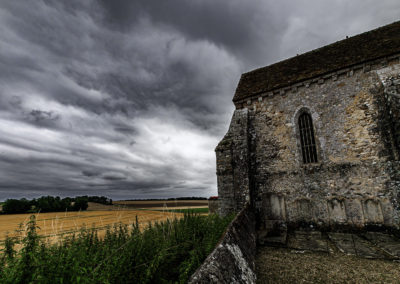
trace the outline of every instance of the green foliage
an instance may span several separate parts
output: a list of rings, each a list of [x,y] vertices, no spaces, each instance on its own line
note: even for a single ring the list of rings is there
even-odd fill
[[[88,201],[87,197],[76,197],[71,209],[72,209],[72,211],[86,210],[88,207]]]
[[[45,244],[37,235],[37,227],[33,216],[28,224],[26,237],[22,242],[22,248],[16,253],[13,247],[15,242],[7,238],[6,247],[0,257],[0,283],[186,283],[190,276],[204,260],[213,249],[231,220],[233,216],[222,218],[216,215],[201,216],[188,212],[183,218],[151,225],[141,233],[137,219],[130,227],[120,224],[106,230],[105,238],[99,238],[96,229],[87,230],[83,229],[78,233],[67,238],[57,244]]]
[[[31,205],[30,201],[24,198],[23,198],[19,200],[15,199],[8,199],[3,203],[2,208],[3,213],[9,214],[24,213],[30,210],[31,206]]]
[[[110,199],[104,196],[81,196],[87,198],[88,202],[93,202],[108,205],[112,205],[112,199]]]
[[[66,198],[62,199],[59,197],[47,196],[43,196],[35,200],[34,198],[31,202],[35,212],[60,212],[68,210],[68,211],[72,211],[71,204],[73,200],[72,198]]]
[[[5,201],[2,205],[2,213],[7,214],[27,213],[42,212],[54,212],[73,211],[86,210],[88,207],[88,202],[95,202],[108,205],[112,204],[112,200],[104,196],[81,196],[73,198],[67,197],[62,199],[59,197],[47,196],[43,196],[37,199],[29,200],[23,198],[18,200],[16,199],[9,199]]]

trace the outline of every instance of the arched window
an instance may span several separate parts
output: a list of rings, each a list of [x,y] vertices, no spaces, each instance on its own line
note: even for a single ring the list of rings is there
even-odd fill
[[[313,163],[318,163],[316,146],[314,134],[312,119],[311,115],[305,112],[299,116],[298,122],[301,144],[301,148],[303,159],[303,164]]]

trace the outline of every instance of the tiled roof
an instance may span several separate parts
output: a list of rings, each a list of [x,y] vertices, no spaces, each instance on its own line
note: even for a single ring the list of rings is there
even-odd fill
[[[242,74],[233,101],[236,102],[261,93],[288,86],[298,82],[355,65],[368,61],[374,60],[400,52],[400,21],[399,21],[371,31],[357,35],[291,58],[277,63]]]

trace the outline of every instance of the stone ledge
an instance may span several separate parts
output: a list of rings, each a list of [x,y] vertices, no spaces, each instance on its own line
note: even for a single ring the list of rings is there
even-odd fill
[[[291,249],[309,251],[330,253],[334,253],[337,251],[350,255],[355,255],[359,257],[377,259],[400,260],[400,239],[389,233],[367,231],[362,233],[323,232],[310,230],[312,231],[294,231],[290,233],[288,238],[287,247]]]
[[[255,226],[255,217],[248,203],[243,210],[238,214],[228,227],[222,239],[212,253],[208,256],[204,262],[190,278],[189,283],[256,283],[255,266],[256,247]]]

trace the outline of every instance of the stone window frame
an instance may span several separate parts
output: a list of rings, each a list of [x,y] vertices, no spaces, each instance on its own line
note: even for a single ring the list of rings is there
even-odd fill
[[[306,112],[302,112],[298,119],[298,126],[300,135],[301,149],[303,159],[303,163],[306,164],[318,163],[318,158],[315,139],[314,126],[312,118],[310,114]]]
[[[295,135],[297,147],[297,153],[296,157],[298,158],[298,162],[300,166],[306,166],[321,165],[323,160],[323,154],[321,150],[321,145],[319,137],[319,130],[318,132],[319,124],[319,116],[311,107],[305,106],[300,106],[295,112],[295,114],[292,119],[292,124],[294,128]],[[304,113],[309,114],[312,120],[313,128],[315,143],[317,159],[317,163],[304,163],[303,160],[301,140],[299,125],[299,117]]]

